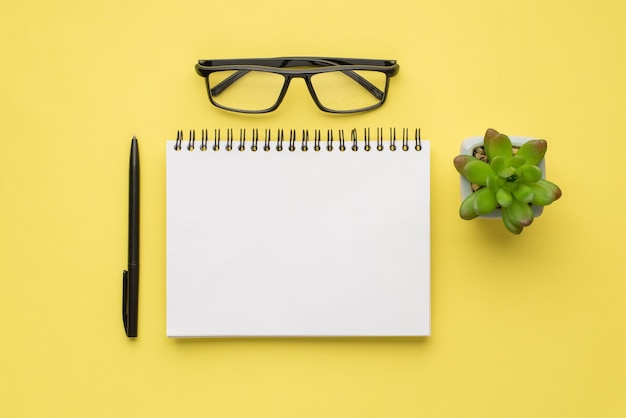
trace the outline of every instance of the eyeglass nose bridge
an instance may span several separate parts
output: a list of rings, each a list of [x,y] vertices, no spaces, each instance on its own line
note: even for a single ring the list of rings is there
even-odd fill
[[[311,97],[318,108],[323,111],[327,111],[327,108],[321,104],[312,84],[311,80],[312,74],[299,74],[295,73],[293,74],[283,74],[285,81],[276,103],[272,108],[273,111],[280,106],[285,97],[290,85],[291,81],[295,78],[301,78],[303,79]]]

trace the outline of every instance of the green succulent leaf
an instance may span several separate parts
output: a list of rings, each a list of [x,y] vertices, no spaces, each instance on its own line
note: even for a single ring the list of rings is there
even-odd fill
[[[526,162],[525,158],[517,155],[510,158],[507,163],[509,167],[518,168],[522,167]]]
[[[474,161],[478,161],[478,159],[472,156],[468,155],[458,155],[458,156],[454,158],[453,162],[456,169],[461,175],[464,175],[463,170],[464,172],[464,168],[469,162]]]
[[[491,160],[491,168],[499,177],[508,178],[516,172],[507,164],[509,158],[505,158],[500,156],[497,156]]]
[[[511,219],[509,214],[509,210],[506,208],[502,208],[502,218],[504,225],[506,228],[508,230],[512,233],[517,235],[521,233],[523,229],[521,225],[514,223]]]
[[[526,204],[530,203],[533,199],[534,197],[534,193],[532,189],[527,185],[521,184],[516,190],[512,192],[513,197],[517,200],[521,202]]]
[[[498,176],[494,174],[492,170],[490,169],[491,174],[487,177],[486,185],[488,189],[494,193],[496,193],[500,188],[502,181]]]
[[[518,188],[519,183],[515,182],[504,182],[501,187],[507,191],[510,192],[512,192]]]
[[[499,133],[495,134],[489,130],[485,135],[484,141],[485,153],[490,161],[493,161],[497,156],[507,159],[511,158],[512,154],[512,144],[508,136]]]
[[[521,146],[515,156],[520,156],[525,158],[527,164],[532,165],[538,165],[539,163],[544,157],[547,150],[547,141],[543,140],[529,140]]]
[[[480,160],[476,159],[466,163],[463,169],[462,175],[466,178],[471,182],[484,187],[487,183],[487,179],[489,176],[493,176],[493,172],[491,168],[488,164]]]
[[[544,179],[541,179],[534,183],[526,185],[533,190],[534,195],[531,202],[536,205],[545,206],[550,204],[561,197],[562,193],[561,189],[555,184],[551,182]]]
[[[489,213],[496,209],[498,204],[496,198],[495,193],[491,191],[487,188],[482,188],[473,193],[475,196],[473,203],[473,208],[475,212],[479,215],[484,215]]]
[[[475,218],[479,215],[474,209],[474,202],[476,198],[476,193],[472,193],[465,198],[461,204],[459,212],[461,218],[465,220],[470,220]]]
[[[484,139],[491,138],[495,137],[500,134],[498,131],[492,128],[488,128],[484,136]]]
[[[520,177],[520,181],[525,184],[534,183],[541,179],[542,175],[542,172],[540,168],[534,165],[524,165],[518,170],[518,174]]]
[[[507,209],[508,216],[512,223],[516,224],[523,227],[529,226],[533,222],[534,216],[533,211],[529,205],[518,200],[514,199],[513,200],[510,205]]]
[[[506,208],[510,205],[513,199],[513,197],[512,193],[508,191],[503,188],[500,188],[496,193],[496,199],[498,203],[501,207]]]

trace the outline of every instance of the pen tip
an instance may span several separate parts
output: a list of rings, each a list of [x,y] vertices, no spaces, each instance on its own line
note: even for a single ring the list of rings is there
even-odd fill
[[[133,138],[131,139],[137,139],[135,134],[133,134]]]

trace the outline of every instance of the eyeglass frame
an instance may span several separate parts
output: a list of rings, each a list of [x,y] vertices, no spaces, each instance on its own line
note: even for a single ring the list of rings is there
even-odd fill
[[[305,57],[280,57],[276,58],[243,58],[231,59],[199,60],[194,69],[198,75],[204,78],[210,102],[215,106],[222,109],[239,113],[256,114],[268,113],[277,109],[283,101],[292,79],[297,78],[303,78],[310,94],[318,108],[325,112],[337,114],[347,114],[363,112],[378,108],[386,101],[391,77],[399,73],[399,64],[394,60],[348,58]],[[232,108],[219,104],[213,98],[250,71],[258,71],[278,74],[284,76],[284,83],[275,104],[266,109],[256,110],[248,110]],[[311,77],[316,74],[339,71],[343,72],[357,82],[379,100],[376,104],[353,110],[337,110],[328,108],[321,103],[311,81]],[[383,91],[355,72],[360,70],[382,72],[386,77],[384,91]],[[222,71],[237,71],[212,88],[209,83],[209,74]],[[291,69],[287,67],[301,67],[303,66],[319,66],[319,68]]]

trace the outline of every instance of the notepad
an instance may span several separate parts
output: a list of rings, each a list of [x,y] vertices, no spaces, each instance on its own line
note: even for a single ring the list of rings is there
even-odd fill
[[[166,235],[167,336],[172,337],[309,337],[425,336],[430,334],[430,144],[422,139],[418,151],[412,145],[406,150],[384,141],[382,150],[358,140],[349,143],[343,152],[336,144],[331,151],[323,142],[318,151],[302,140],[291,142],[291,152],[284,143],[267,142],[267,152],[261,145],[239,149],[236,142],[227,150],[224,143],[216,152],[213,139],[207,147],[196,144],[190,151],[187,141],[166,141]]]

